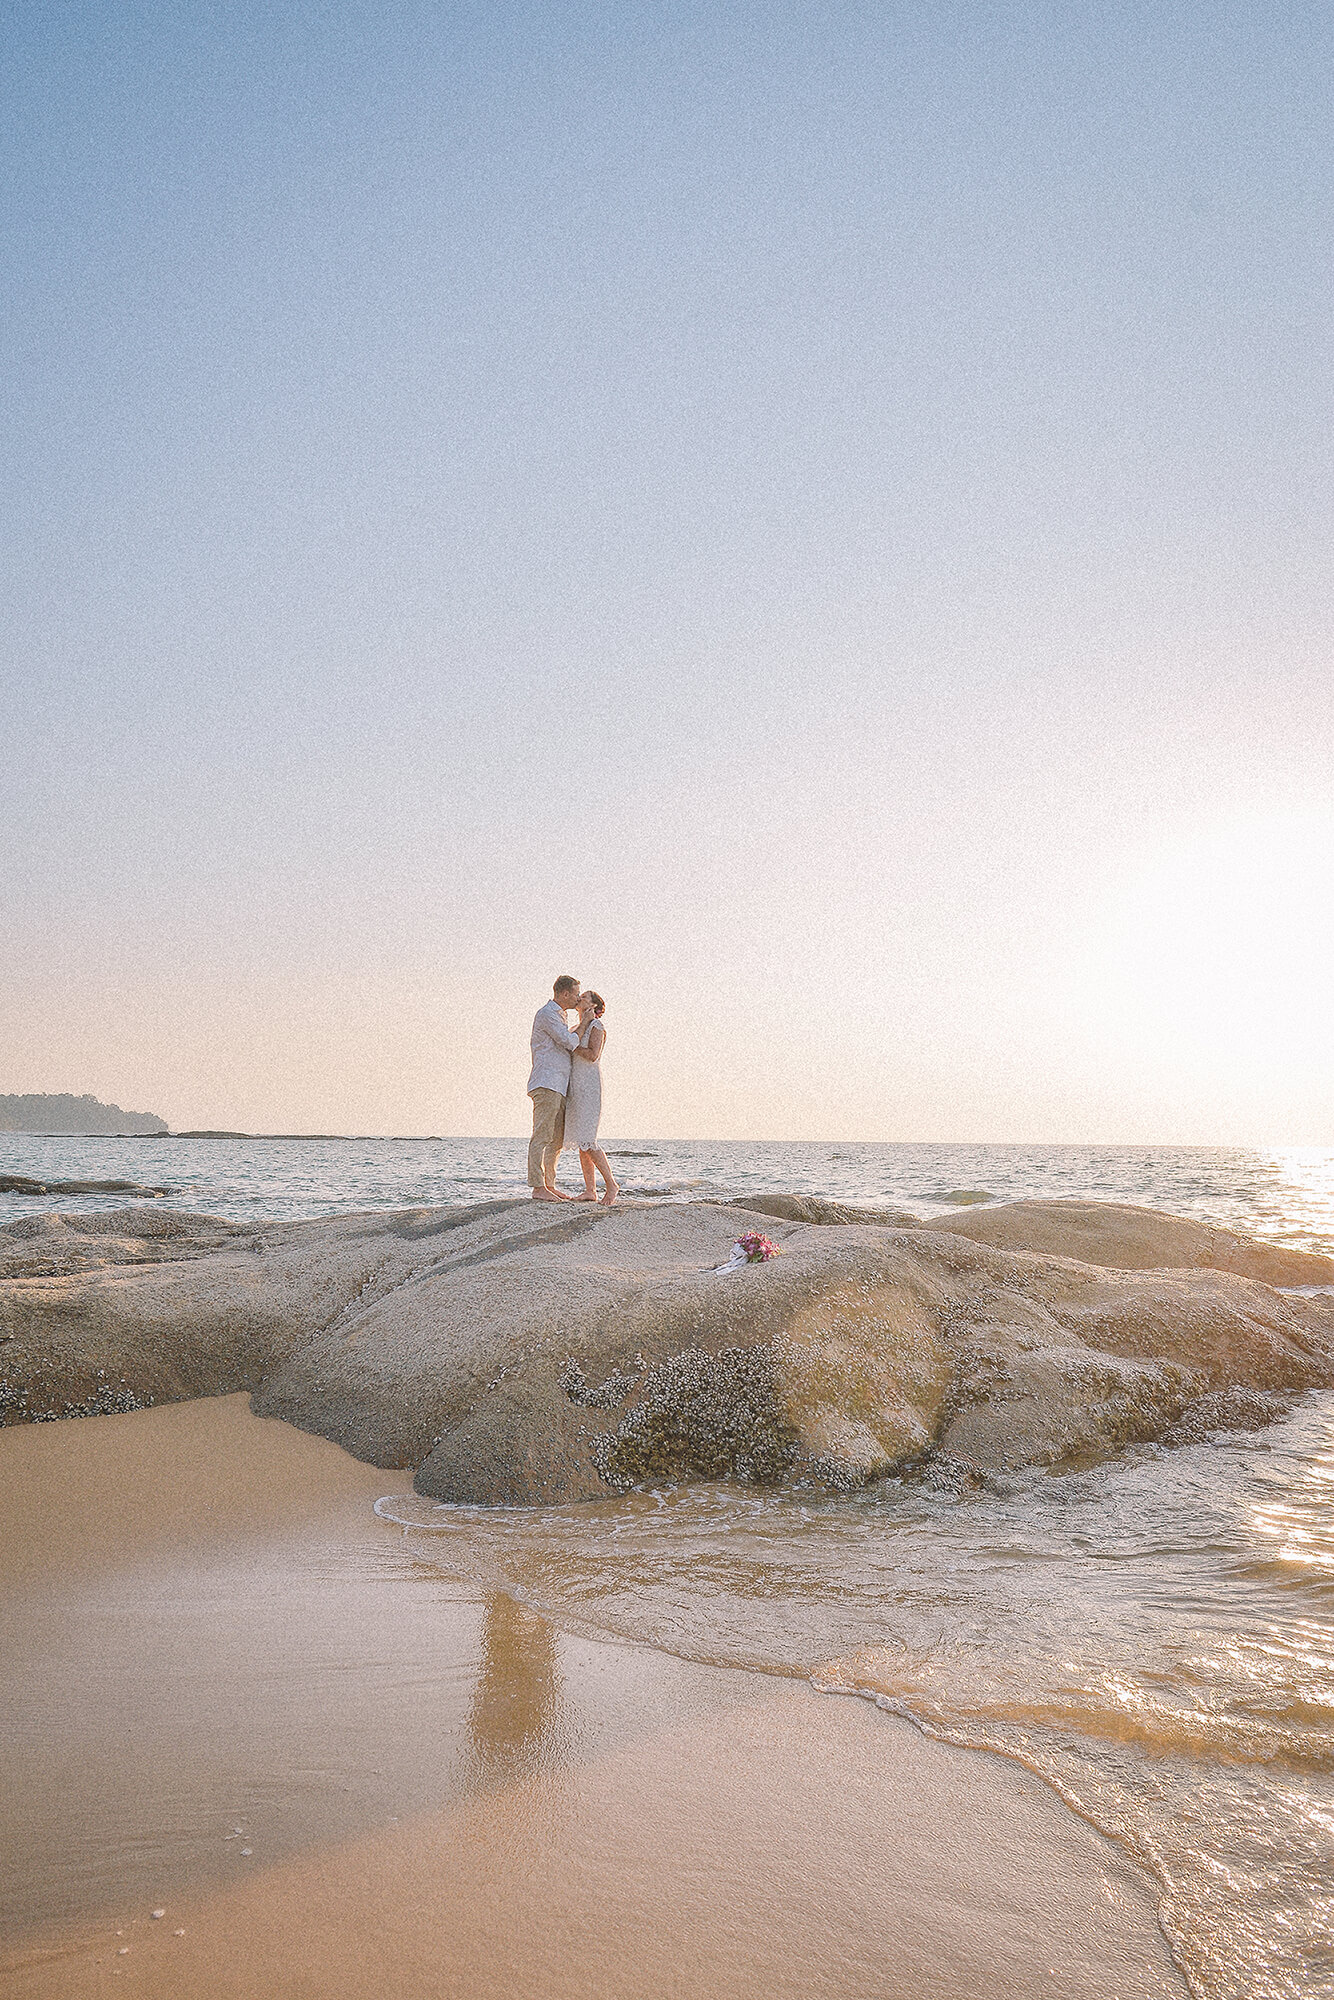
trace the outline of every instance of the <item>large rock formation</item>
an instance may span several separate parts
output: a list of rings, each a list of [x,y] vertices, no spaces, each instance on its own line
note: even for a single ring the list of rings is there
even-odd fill
[[[1271,1243],[1210,1223],[1139,1206],[1060,1199],[999,1204],[935,1218],[921,1226],[999,1248],[1063,1257],[1129,1270],[1180,1268],[1222,1270],[1282,1287],[1334,1285],[1334,1259]]]
[[[414,1469],[421,1491],[480,1504],[571,1500],[663,1480],[708,1476],[849,1488],[930,1455],[981,1470],[1086,1462],[1136,1440],[1192,1437],[1215,1425],[1265,1422],[1304,1389],[1334,1382],[1334,1300],[1281,1293],[1258,1275],[1276,1255],[1288,1285],[1334,1284],[1334,1265],[1144,1211],[1080,1204],[1015,1204],[928,1227],[771,1219],[767,1229],[783,1253],[770,1263],[719,1274],[744,1216],[712,1203],[549,1210],[520,1201],[243,1228],[155,1207],[91,1216],[39,1216],[0,1228],[0,1394],[10,1422],[251,1388],[256,1409],[327,1436],[373,1464]],[[1150,1241],[1163,1253],[1155,1268],[1136,1268],[1132,1258]],[[972,1240],[982,1223],[1004,1229],[1004,1245]],[[1231,1262],[1188,1263],[1186,1249]],[[1057,1212],[1073,1208],[1066,1239]]]
[[[784,1220],[825,1225],[868,1224],[879,1226],[914,1226],[918,1219],[913,1213],[898,1209],[869,1208],[849,1205],[819,1196],[781,1192],[735,1197],[729,1205],[753,1213]]]

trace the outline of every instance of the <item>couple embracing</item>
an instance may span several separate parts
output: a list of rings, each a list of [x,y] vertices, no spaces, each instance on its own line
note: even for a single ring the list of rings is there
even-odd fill
[[[601,1174],[604,1187],[602,1205],[615,1204],[619,1189],[604,1151],[596,1143],[602,1104],[600,1058],[607,1034],[602,1022],[605,1003],[593,990],[581,991],[579,980],[564,974],[554,982],[553,999],[540,1008],[534,1020],[531,1041],[533,1064],[527,1088],[533,1107],[533,1134],[528,1153],[528,1179],[534,1201],[597,1200],[595,1172]],[[586,1191],[573,1198],[555,1188],[555,1172],[563,1145],[578,1147]],[[567,1015],[577,1010],[577,1026],[571,1030]]]

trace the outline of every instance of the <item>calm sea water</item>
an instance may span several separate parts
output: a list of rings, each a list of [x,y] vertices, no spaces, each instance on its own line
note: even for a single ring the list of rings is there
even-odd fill
[[[1308,1395],[1281,1424],[1172,1451],[1142,1446],[1093,1471],[994,1478],[984,1490],[956,1494],[924,1477],[834,1499],[699,1486],[550,1511],[442,1508],[400,1489],[383,1497],[386,1572],[411,1582],[424,1566],[523,1598],[571,1626],[629,1637],[693,1659],[806,1677],[819,1689],[880,1703],[948,1741],[1020,1760],[1138,1860],[1158,1884],[1162,1927],[1193,1991],[1207,2000],[1302,2000],[1334,1993],[1334,1395]],[[935,1215],[978,1199],[1060,1195],[1130,1201],[1213,1219],[1297,1246],[1334,1251],[1334,1150],[688,1143],[639,1141],[616,1147],[627,1193],[660,1200],[789,1188]],[[474,1200],[522,1191],[523,1141],[80,1141],[0,1135],[0,1172],[164,1184],[173,1204],[243,1219]],[[0,1197],[0,1216],[122,1202],[108,1197]]]

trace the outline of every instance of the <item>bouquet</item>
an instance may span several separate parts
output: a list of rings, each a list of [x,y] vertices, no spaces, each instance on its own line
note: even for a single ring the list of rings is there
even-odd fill
[[[737,1271],[752,1263],[762,1263],[779,1254],[777,1247],[767,1236],[757,1231],[748,1231],[735,1241],[728,1262],[715,1268],[719,1273],[729,1273]]]

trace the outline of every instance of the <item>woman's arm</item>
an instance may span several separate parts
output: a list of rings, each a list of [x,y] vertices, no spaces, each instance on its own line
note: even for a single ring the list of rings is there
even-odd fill
[[[607,1033],[600,1023],[595,1022],[587,1047],[579,1047],[574,1053],[579,1057],[590,1062],[595,1062],[599,1059]]]

